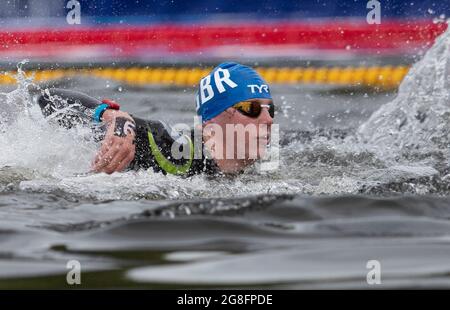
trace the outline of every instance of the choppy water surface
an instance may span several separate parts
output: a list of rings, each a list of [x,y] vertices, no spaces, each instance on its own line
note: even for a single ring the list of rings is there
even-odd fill
[[[148,287],[152,288],[205,287],[347,288],[366,287],[367,261],[374,259],[381,261],[383,287],[450,287],[450,194],[449,154],[450,112],[450,31],[440,37],[422,61],[415,65],[397,94],[367,93],[363,90],[343,93],[330,88],[273,86],[272,90],[277,106],[276,122],[281,125],[280,169],[263,173],[253,168],[237,178],[215,178],[196,176],[187,179],[144,171],[108,175],[88,173],[90,162],[98,146],[85,128],[63,129],[43,118],[38,107],[34,105],[23,80],[18,89],[1,89],[0,151],[0,288],[34,288],[65,287],[66,261],[76,259],[82,263],[82,287]],[[134,88],[109,81],[80,78],[57,81],[56,86],[78,89],[97,97],[109,97],[118,100],[125,109],[144,118],[164,119],[169,123],[193,123],[194,95],[192,89]]]

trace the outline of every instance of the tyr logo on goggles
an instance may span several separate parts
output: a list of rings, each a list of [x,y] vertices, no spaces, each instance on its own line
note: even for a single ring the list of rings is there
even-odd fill
[[[234,108],[244,115],[254,118],[258,117],[261,113],[263,108],[268,108],[269,113],[272,118],[274,118],[274,105],[273,103],[267,104],[262,104],[257,102],[247,101],[242,101],[232,107]]]

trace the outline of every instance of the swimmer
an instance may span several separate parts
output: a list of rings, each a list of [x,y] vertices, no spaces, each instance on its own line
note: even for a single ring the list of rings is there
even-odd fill
[[[274,116],[274,106],[268,85],[252,68],[234,62],[227,62],[219,65],[200,81],[196,98],[196,111],[202,122],[187,134],[173,130],[160,120],[144,120],[121,110],[119,104],[107,99],[101,101],[79,92],[54,88],[46,91],[37,98],[44,115],[49,116],[57,112],[65,105],[70,105],[71,109],[58,119],[59,124],[68,128],[82,123],[100,131],[101,146],[92,163],[92,171],[110,174],[130,169],[152,169],[157,172],[188,176],[199,173],[218,174],[237,174],[263,157],[270,140],[270,134]]]

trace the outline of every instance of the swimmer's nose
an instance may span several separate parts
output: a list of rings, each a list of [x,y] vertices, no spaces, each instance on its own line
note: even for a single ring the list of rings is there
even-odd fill
[[[269,109],[268,107],[263,107],[258,119],[259,123],[263,123],[268,125],[272,125],[273,123],[273,118],[270,116]]]

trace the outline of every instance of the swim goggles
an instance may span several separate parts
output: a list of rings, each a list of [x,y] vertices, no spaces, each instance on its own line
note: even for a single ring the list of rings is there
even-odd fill
[[[247,101],[242,101],[233,106],[233,108],[234,108],[244,115],[249,117],[256,118],[260,115],[263,109],[264,108],[268,108],[269,113],[272,118],[274,118],[274,105],[273,103],[267,104],[262,104],[257,102]]]

